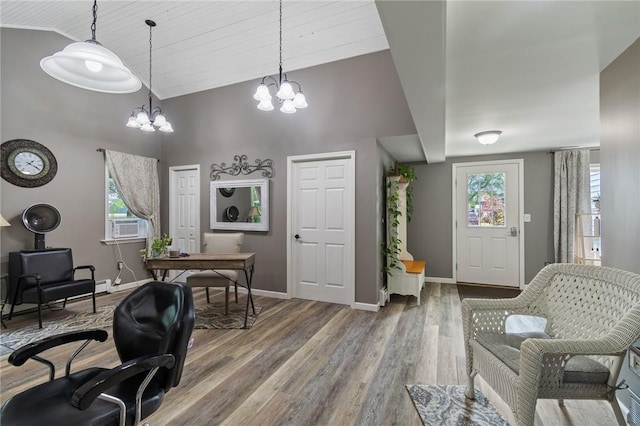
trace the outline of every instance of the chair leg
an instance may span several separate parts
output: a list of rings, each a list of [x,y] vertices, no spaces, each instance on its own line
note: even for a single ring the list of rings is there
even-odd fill
[[[564,399],[558,399],[558,404],[560,407],[564,407],[565,405]]]
[[[93,313],[94,313],[98,312],[96,310],[96,305],[95,290],[94,291],[92,295],[93,301]]]
[[[42,317],[41,306],[42,306],[41,295],[39,291],[38,294],[38,316],[39,328],[42,329]]]
[[[62,308],[64,309],[66,306],[67,298],[65,298],[63,302],[63,304]]]
[[[477,373],[473,372],[468,376],[468,380],[467,387],[465,393],[466,398],[471,400],[475,400],[475,394],[474,379],[476,374]]]
[[[229,296],[229,286],[225,287],[225,315],[228,315]]]
[[[209,287],[205,287],[206,291],[206,295],[207,303],[211,303],[210,302]]]
[[[234,283],[235,302],[236,303],[238,303],[238,287],[236,283]]]
[[[611,404],[617,421],[620,426],[626,426],[626,419],[625,419],[620,407],[617,399],[614,395],[612,400],[610,402]]]

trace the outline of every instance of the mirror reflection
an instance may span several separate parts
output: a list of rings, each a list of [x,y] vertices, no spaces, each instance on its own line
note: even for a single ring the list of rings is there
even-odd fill
[[[244,230],[268,230],[268,180],[264,179],[252,180],[216,181],[211,182],[211,229]]]

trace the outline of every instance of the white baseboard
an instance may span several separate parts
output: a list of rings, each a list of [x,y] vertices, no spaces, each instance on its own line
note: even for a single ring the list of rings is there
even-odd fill
[[[98,294],[107,292],[111,285],[111,279],[107,279],[105,280],[96,281],[96,293]]]
[[[268,297],[280,299],[290,299],[290,297],[287,293],[265,290],[252,288],[252,295]],[[247,289],[241,286],[238,286],[239,293],[246,293]]]
[[[353,309],[368,311],[377,312],[379,311],[380,307],[378,304],[371,304],[358,302],[354,302]]]
[[[152,279],[148,278],[150,279],[146,279],[118,285],[111,285],[111,281],[107,280],[110,284],[106,291],[109,293],[115,293],[121,291],[132,289],[140,286],[148,282],[152,281]]]

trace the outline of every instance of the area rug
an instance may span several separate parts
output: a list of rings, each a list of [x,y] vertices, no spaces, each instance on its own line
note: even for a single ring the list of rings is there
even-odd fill
[[[489,298],[493,299],[498,298],[512,298],[517,296],[522,292],[517,288],[490,287],[484,286],[467,285],[458,283],[457,287],[460,299],[461,301],[465,298]]]
[[[116,305],[107,305],[97,309],[97,313],[88,312],[78,313],[57,320],[43,321],[43,328],[39,329],[37,324],[13,331],[3,328],[0,337],[0,356],[24,345],[41,339],[50,336],[67,332],[86,329],[104,329],[111,333],[113,311]],[[195,308],[195,329],[242,329],[244,325],[245,304],[231,304],[229,308],[229,315],[224,315],[224,304],[206,304]],[[247,328],[251,328],[262,309],[260,305],[255,305],[256,314],[254,315],[250,308],[247,323]]]
[[[474,402],[465,398],[466,386],[456,385],[441,386],[437,385],[406,385],[409,394],[425,426],[430,426],[434,425],[445,426],[463,425],[468,426],[509,426],[508,422],[497,412],[480,390],[476,387]]]
[[[0,355],[29,343],[54,335],[78,330],[89,329],[104,329],[110,332],[114,305],[109,305],[98,308],[96,313],[90,312],[84,312],[71,315],[57,320],[43,321],[43,327],[41,330],[37,324],[29,326],[13,331],[3,329],[0,335]]]
[[[194,328],[199,329],[240,329],[244,328],[245,309],[245,303],[233,304],[232,302],[229,306],[229,311],[227,316],[224,312],[224,304],[211,303],[198,306],[195,309],[195,321]],[[255,305],[255,316],[250,307],[247,322],[247,328],[251,328],[253,325],[262,309],[263,306]]]

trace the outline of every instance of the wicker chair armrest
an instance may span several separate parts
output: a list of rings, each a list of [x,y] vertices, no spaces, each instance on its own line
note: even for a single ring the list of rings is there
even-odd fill
[[[519,314],[527,315],[532,313],[526,304],[518,297],[511,299],[466,299],[462,300],[462,306],[463,328],[465,340],[475,337],[476,331],[481,329],[485,332],[504,333],[506,320],[510,315]]]
[[[535,392],[537,399],[537,391],[538,387],[556,388],[562,385],[566,362],[574,355],[618,356],[624,353],[611,339],[604,338],[590,339],[543,339],[531,338],[524,341],[521,346],[520,359],[520,382],[519,391],[531,398]],[[520,388],[527,389],[521,391]]]
[[[624,352],[628,348],[622,347],[611,339],[606,338],[588,339],[528,339],[523,342],[521,348],[521,358],[526,350],[531,346],[533,350],[541,352],[544,355],[562,355],[566,356],[581,355],[618,355]]]

